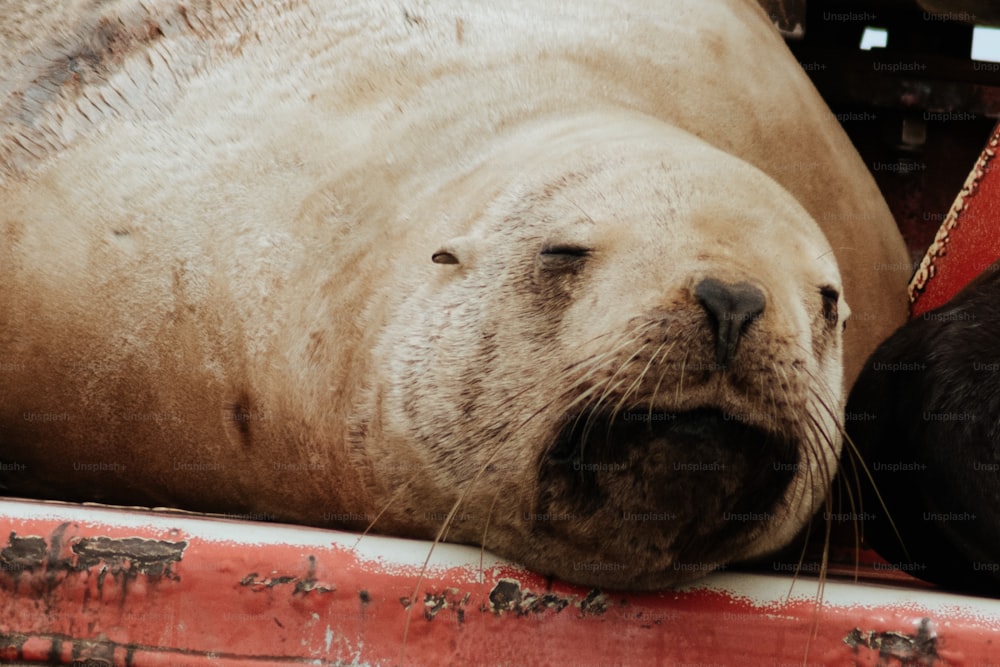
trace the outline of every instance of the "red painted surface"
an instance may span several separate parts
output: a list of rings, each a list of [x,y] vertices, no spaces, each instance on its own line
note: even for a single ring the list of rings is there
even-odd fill
[[[970,281],[1000,257],[1000,163],[995,156],[1000,143],[1000,124],[994,131],[937,234],[911,284],[912,315],[916,317],[945,303]]]
[[[1000,631],[1000,603],[896,587],[829,582],[821,607],[816,604],[814,581],[802,578],[793,590],[790,577],[737,574],[714,576],[688,589],[648,594],[603,593],[552,582],[490,558],[481,570],[478,550],[444,546],[451,565],[434,565],[421,580],[419,570],[429,544],[368,536],[353,550],[356,536],[330,531],[43,503],[0,501],[0,534],[10,536],[0,551],[0,663],[168,666],[299,665],[537,665],[700,665],[705,666],[878,665],[880,649],[886,664],[933,664],[900,662],[905,651],[938,655],[935,665],[994,665],[993,633]],[[921,618],[931,619],[922,636],[918,630]],[[419,585],[416,605],[404,605]],[[147,554],[158,543],[158,557]]]

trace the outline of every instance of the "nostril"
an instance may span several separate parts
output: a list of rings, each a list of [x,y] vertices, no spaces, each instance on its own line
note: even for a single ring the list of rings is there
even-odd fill
[[[739,340],[745,330],[765,309],[766,301],[764,293],[757,287],[747,282],[727,283],[711,278],[705,278],[695,286],[694,296],[708,315],[715,339],[716,362],[721,366],[727,366],[734,357]]]

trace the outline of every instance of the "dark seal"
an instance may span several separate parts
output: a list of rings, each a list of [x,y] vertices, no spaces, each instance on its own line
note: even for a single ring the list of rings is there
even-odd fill
[[[869,360],[849,398],[846,423],[848,432],[873,478],[858,470],[865,518],[863,539],[896,567],[923,579],[969,592],[1000,594],[1000,319],[1000,261],[989,267],[945,305],[911,320],[883,343]],[[842,464],[850,471],[851,460]]]

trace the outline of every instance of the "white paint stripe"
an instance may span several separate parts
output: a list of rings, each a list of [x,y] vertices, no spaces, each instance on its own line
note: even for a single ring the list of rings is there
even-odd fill
[[[85,505],[47,501],[0,499],[0,516],[25,520],[56,520],[111,526],[121,529],[148,529],[159,531],[177,529],[188,535],[205,541],[254,545],[274,544],[324,548],[335,545],[352,549],[359,558],[381,561],[386,568],[394,566],[401,568],[422,567],[431,544],[427,541],[369,535],[362,537],[358,534],[341,531],[273,523],[241,521],[170,511],[133,510],[90,504]],[[435,547],[429,566],[433,568],[472,567],[479,569],[481,556],[484,569],[507,563],[492,554],[473,547],[451,544],[440,544]]]
[[[867,583],[856,583],[828,580],[823,587],[823,607],[876,609],[890,607],[896,610],[912,608],[916,618],[927,615],[945,618],[963,617],[983,624],[985,629],[1000,630],[1000,600],[968,596],[925,589]],[[744,574],[739,573],[717,573],[682,588],[687,591],[702,590],[722,592],[736,598],[743,599],[757,607],[777,607],[789,601],[815,601],[819,586],[818,580],[810,577],[800,577],[796,579],[789,575]]]

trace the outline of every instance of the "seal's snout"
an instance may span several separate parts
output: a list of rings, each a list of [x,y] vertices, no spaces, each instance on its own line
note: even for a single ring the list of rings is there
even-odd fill
[[[765,309],[766,301],[764,293],[757,287],[747,282],[727,283],[711,278],[705,278],[694,287],[694,296],[707,314],[715,337],[716,362],[721,366],[728,366],[735,354],[740,337],[753,321],[757,319]]]

